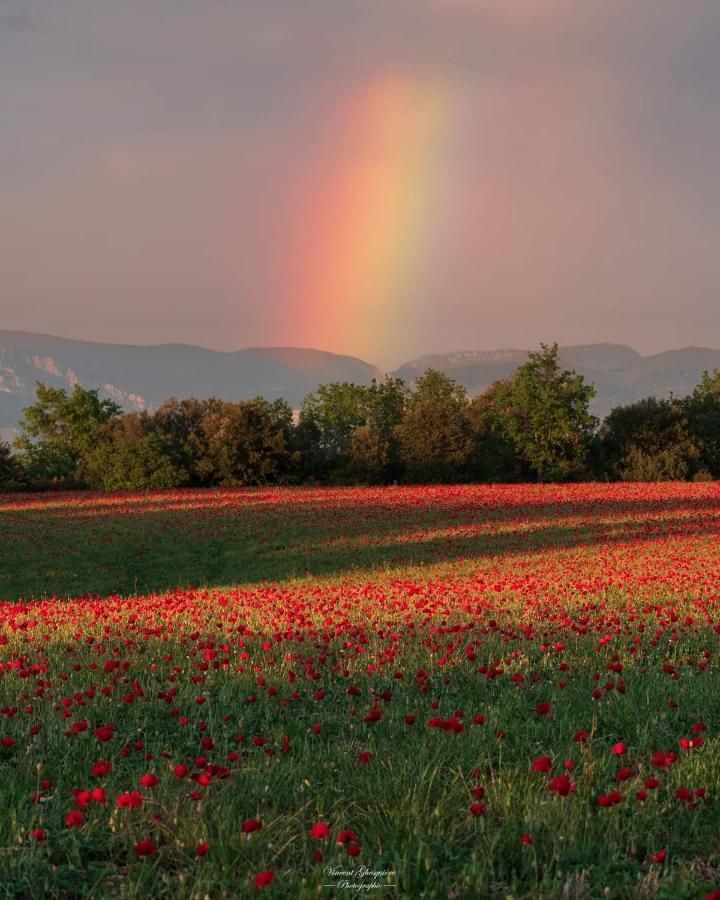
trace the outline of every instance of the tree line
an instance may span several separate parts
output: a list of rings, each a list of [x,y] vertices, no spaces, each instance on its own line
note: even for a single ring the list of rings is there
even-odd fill
[[[71,392],[38,382],[35,402],[24,410],[15,445],[0,444],[0,484],[5,490],[56,487],[81,487],[108,491],[200,486],[247,486],[296,483],[351,484],[605,480],[657,481],[720,479],[720,371],[705,374],[689,397],[664,399],[650,398],[616,408],[601,422],[589,412],[595,389],[577,372],[560,367],[557,345],[541,346],[510,378],[496,382],[480,395],[469,397],[463,387],[440,371],[429,369],[410,386],[391,376],[364,386],[351,383],[324,384],[305,398],[297,415],[284,400],[169,399],[153,412],[124,412],[115,402],[77,384]]]

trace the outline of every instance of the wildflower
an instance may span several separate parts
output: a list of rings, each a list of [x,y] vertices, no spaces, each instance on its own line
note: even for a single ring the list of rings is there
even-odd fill
[[[134,847],[133,850],[136,856],[141,857],[155,855],[157,854],[157,847],[152,839],[144,839],[137,842]]]
[[[274,871],[270,870],[264,870],[256,873],[254,880],[254,886],[257,888],[263,888],[273,883],[275,879]]]

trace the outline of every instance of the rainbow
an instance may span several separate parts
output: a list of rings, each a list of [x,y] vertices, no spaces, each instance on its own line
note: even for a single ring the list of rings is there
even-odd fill
[[[296,220],[296,235],[290,261],[288,291],[292,291],[293,329],[314,346],[326,349],[350,349],[375,355],[397,343],[397,329],[403,328],[412,309],[414,296],[425,274],[428,255],[443,217],[438,207],[442,202],[445,165],[454,107],[443,88],[390,73],[367,84],[343,107],[324,157],[329,161],[310,183],[302,205],[306,214]]]

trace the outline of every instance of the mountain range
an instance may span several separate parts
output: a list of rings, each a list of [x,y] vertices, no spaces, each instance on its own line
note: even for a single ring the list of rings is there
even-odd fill
[[[75,384],[97,389],[129,410],[153,409],[170,396],[218,397],[235,401],[262,395],[271,400],[282,396],[296,409],[305,395],[324,382],[347,381],[366,384],[383,374],[378,367],[353,357],[304,348],[249,348],[231,352],[220,352],[184,344],[148,346],[96,343],[27,332],[0,331],[0,429],[7,438],[21,417],[21,409],[33,400],[36,380],[69,389]],[[632,402],[646,396],[681,396],[691,391],[704,371],[720,368],[720,350],[691,347],[645,356],[625,345],[606,343],[560,347],[561,363],[580,372],[598,390],[592,410],[602,418],[614,405]],[[472,394],[483,391],[495,380],[508,377],[527,357],[527,349],[503,349],[491,351],[464,351],[423,356],[400,366],[393,374],[410,382],[429,367],[440,369],[462,384]]]

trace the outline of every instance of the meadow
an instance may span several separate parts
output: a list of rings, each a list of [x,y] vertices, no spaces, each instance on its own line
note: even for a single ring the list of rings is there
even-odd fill
[[[673,483],[220,490],[181,490],[142,494],[11,494],[0,502],[0,897],[319,897],[686,898],[720,899],[720,552],[720,486]]]

